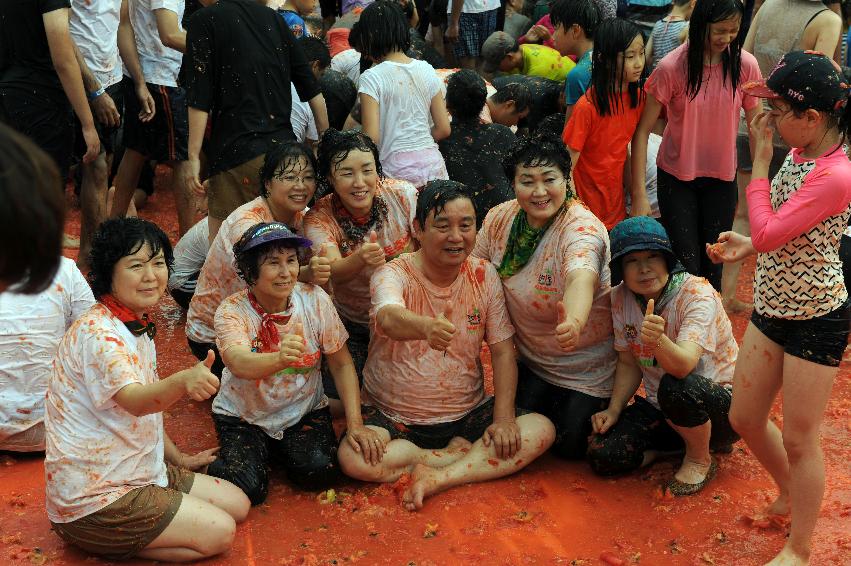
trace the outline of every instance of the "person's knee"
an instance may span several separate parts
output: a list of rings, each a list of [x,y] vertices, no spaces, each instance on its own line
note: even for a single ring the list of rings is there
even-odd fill
[[[702,379],[693,373],[683,378],[678,378],[666,373],[661,379],[657,394],[657,399],[660,409],[667,419],[677,426],[686,427],[694,427],[702,424],[709,420],[706,408],[696,401],[695,392],[699,387],[697,380]]]
[[[819,449],[819,445],[818,434],[806,431],[795,430],[788,425],[784,427],[782,437],[784,447],[788,457],[789,463],[793,465],[807,457],[814,456]]]
[[[257,505],[265,501],[268,494],[268,475],[264,466],[253,462],[245,462],[235,466],[229,465],[220,458],[209,465],[207,472],[208,475],[223,479],[233,484],[241,490],[249,500],[252,505]]]
[[[311,490],[324,489],[336,482],[339,478],[339,467],[337,461],[336,449],[330,450],[321,446],[314,446],[297,455],[291,455],[286,462],[287,475],[291,482],[302,489]]]
[[[639,468],[643,459],[643,454],[632,445],[627,438],[620,438],[616,437],[609,435],[594,435],[589,442],[587,453],[587,459],[592,470],[595,474],[603,476],[611,476],[630,472]]]
[[[518,425],[520,426],[522,438],[524,442],[533,442],[537,444],[536,448],[541,452],[552,446],[556,438],[556,430],[552,421],[545,416],[538,413],[531,413],[520,416],[516,420]]]
[[[208,523],[202,528],[203,536],[199,537],[197,550],[206,557],[215,556],[228,551],[231,547],[235,537],[236,531],[236,522],[229,514],[217,508],[215,512],[211,509],[208,518]]]
[[[338,451],[338,458],[340,470],[348,477],[362,481],[371,482],[377,482],[381,481],[382,475],[382,469],[381,465],[372,465],[364,460],[363,456],[352,448],[344,437],[342,442]]]

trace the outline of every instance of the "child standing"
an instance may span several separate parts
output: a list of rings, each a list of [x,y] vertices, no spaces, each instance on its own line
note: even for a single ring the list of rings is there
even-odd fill
[[[655,23],[647,47],[647,57],[651,64],[651,68],[655,68],[658,63],[669,53],[681,44],[687,34],[688,23],[697,0],[673,0],[671,13]]]
[[[278,12],[285,21],[297,40],[310,35],[304,18],[309,16],[314,12],[316,5],[316,0],[286,0],[282,7],[278,9]]]
[[[747,190],[752,237],[725,231],[707,251],[715,261],[733,262],[757,253],[754,287],[754,311],[745,334],[735,370],[731,423],[778,485],[779,497],[767,510],[767,514],[791,514],[791,532],[782,551],[769,564],[809,564],[810,544],[823,497],[824,470],[819,438],[820,423],[847,343],[851,313],[839,252],[840,240],[851,214],[851,165],[842,148],[851,131],[849,91],[833,61],[819,52],[796,51],[786,54],[767,80],[745,85],[748,94],[769,99],[772,111],[760,114],[751,124],[755,145],[752,180]],[[774,129],[793,148],[769,187],[768,172],[773,153],[772,135]],[[784,398],[782,435],[768,415],[781,386]]]
[[[712,264],[703,251],[703,243],[715,241],[720,233],[731,229],[735,211],[737,194],[735,145],[740,112],[743,108],[749,121],[759,110],[759,100],[745,95],[741,87],[742,83],[762,78],[756,59],[740,48],[744,38],[740,31],[744,9],[741,0],[698,0],[691,18],[688,41],[668,54],[652,73],[645,86],[647,101],[632,144],[632,184],[634,193],[644,190],[648,137],[664,106],[667,111],[667,121],[658,157],[658,194],[661,217],[671,239],[674,251],[689,273],[705,277],[720,291],[721,266]]]
[[[450,132],[450,125],[439,78],[433,68],[426,62],[412,59],[405,54],[410,44],[410,28],[402,10],[397,4],[383,0],[366,7],[352,31],[352,37],[357,38],[357,50],[376,64],[362,73],[359,84],[363,131],[373,139],[379,148],[380,158],[384,171],[389,177],[409,181],[416,187],[422,187],[431,179],[448,179],[446,168],[436,142],[448,136]]]
[[[563,131],[562,138],[571,154],[571,160],[574,165],[573,179],[578,195],[590,209],[610,230],[627,215],[623,185],[624,169],[627,163],[627,149],[644,107],[645,96],[640,84],[645,64],[644,38],[638,25],[624,19],[612,18],[601,23],[597,32],[596,47],[593,53],[592,85],[587,92],[577,103]],[[633,216],[649,214],[650,210],[644,184],[632,194]]]

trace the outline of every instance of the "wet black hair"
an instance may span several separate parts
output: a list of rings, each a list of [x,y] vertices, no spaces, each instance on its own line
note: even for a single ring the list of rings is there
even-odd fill
[[[265,155],[264,162],[259,173],[259,194],[264,197],[268,197],[269,193],[266,184],[277,175],[285,173],[291,170],[300,158],[305,158],[314,171],[314,175],[317,175],[318,167],[317,161],[312,151],[304,144],[293,141],[273,143]]]
[[[115,265],[124,257],[137,253],[147,243],[151,250],[150,260],[162,251],[170,273],[174,260],[172,247],[168,237],[159,226],[151,222],[135,217],[107,219],[100,225],[93,238],[89,259],[90,270],[88,279],[95,298],[111,293]]]
[[[596,3],[592,0],[557,0],[551,4],[550,13],[551,22],[554,27],[562,26],[566,31],[575,24],[579,25],[588,39],[594,40],[597,29],[602,19],[600,10]]]
[[[553,137],[561,137],[565,126],[565,115],[562,113],[555,113],[547,116],[539,123],[534,133],[540,136],[547,135]]]
[[[487,96],[487,91],[484,79],[474,71],[469,69],[464,69],[451,74],[447,80],[446,105],[454,120],[461,122],[477,120],[486,102]]]
[[[519,83],[509,83],[498,89],[490,98],[493,102],[498,104],[513,101],[515,106],[515,112],[520,113],[531,107],[532,103],[532,95],[530,90],[525,84]]]
[[[361,14],[359,21],[354,24],[351,34],[356,34],[357,47],[349,41],[360,53],[374,60],[378,60],[393,52],[406,52],[411,45],[411,37],[409,23],[401,7],[397,3],[386,0],[378,0],[365,8]]]
[[[269,223],[260,222],[253,225],[245,231],[237,242],[233,245],[234,263],[238,276],[245,282],[246,286],[250,287],[255,284],[259,276],[260,267],[264,259],[270,255],[287,249],[294,250],[298,257],[298,248],[291,245],[286,245],[286,240],[279,240],[263,243],[247,250],[243,250],[254,236],[256,231]]]
[[[320,38],[313,36],[304,36],[298,40],[308,62],[318,61],[320,69],[325,69],[329,67],[331,63],[331,57],[329,49],[325,42]]]
[[[0,239],[3,243],[0,255],[0,283],[10,286],[15,285],[15,292],[29,294],[41,292],[49,286],[59,268],[62,248],[65,213],[64,187],[57,167],[53,159],[28,138],[0,123]]]
[[[569,152],[560,137],[546,133],[519,137],[503,161],[505,173],[511,183],[514,182],[517,167],[540,167],[551,165],[560,169],[565,179],[569,179],[571,168],[571,160]],[[569,186],[568,188],[568,197],[572,196]]]
[[[459,182],[450,180],[432,180],[427,182],[425,186],[418,196],[415,217],[421,229],[425,229],[427,219],[430,213],[434,212],[434,216],[440,214],[448,203],[457,199],[468,199],[473,206],[475,218],[475,202],[472,196],[472,191],[465,185]]]
[[[330,127],[342,130],[349,115],[352,111],[357,101],[357,88],[351,79],[345,75],[332,69],[327,69],[320,79],[320,84],[326,105]]]
[[[697,0],[689,24],[689,29],[687,59],[687,83],[686,92],[690,100],[694,99],[698,94],[703,83],[704,65],[704,60],[707,49],[706,42],[710,32],[710,25],[732,18],[738,15],[741,20],[741,26],[737,35],[722,55],[722,81],[730,81],[732,97],[740,84],[741,62],[741,51],[747,31],[744,19],[744,6],[741,0]]]
[[[586,96],[593,102],[602,117],[623,112],[623,100],[620,90],[623,78],[624,67],[626,67],[625,52],[636,37],[640,37],[645,41],[642,31],[635,23],[621,18],[609,18],[602,22],[597,31],[592,57],[592,67],[591,88],[586,92]],[[628,90],[630,101],[630,108],[637,108],[645,95],[640,81],[629,83]],[[618,55],[623,56],[624,63],[618,74]],[[645,69],[642,73],[643,78],[647,68],[645,64]]]
[[[333,192],[333,188],[330,182],[331,171],[348,157],[351,151],[363,151],[372,153],[376,166],[376,172],[380,180],[384,178],[384,174],[380,161],[377,147],[372,139],[363,132],[355,130],[339,131],[329,127],[322,135],[318,145],[318,182],[319,188],[317,198]]]

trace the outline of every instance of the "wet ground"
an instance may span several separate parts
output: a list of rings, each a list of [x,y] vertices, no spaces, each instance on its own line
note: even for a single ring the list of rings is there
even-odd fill
[[[566,463],[546,455],[516,476],[485,484],[463,486],[429,499],[422,511],[413,514],[400,508],[393,486],[374,486],[351,481],[341,483],[332,495],[294,491],[282,475],[274,475],[267,503],[255,508],[239,528],[232,551],[209,564],[234,565],[343,565],[348,563],[405,565],[484,564],[649,565],[760,565],[782,548],[787,526],[754,519],[772,495],[771,482],[741,441],[730,455],[720,456],[718,477],[699,495],[681,499],[666,498],[660,488],[673,472],[675,461],[662,461],[641,472],[614,480],[595,477],[585,463]],[[52,532],[44,510],[44,478],[41,458],[0,455],[0,564],[80,564],[101,562],[67,546]],[[814,542],[813,565],[851,565],[851,366],[845,361],[840,370],[821,432],[828,475],[825,499]],[[165,413],[166,431],[184,452],[199,451],[216,445],[208,403],[180,402]],[[164,377],[195,362],[185,343],[183,316],[174,301],[165,299],[156,314],[159,372]],[[177,232],[172,195],[161,188],[165,186],[162,169],[158,178],[158,192],[139,214],[160,224],[176,240]],[[748,299],[753,262],[744,267],[740,281],[740,298]],[[743,314],[732,317],[736,336],[740,340],[748,319]],[[79,235],[79,210],[72,209],[67,233]],[[76,250],[65,250],[73,258]]]

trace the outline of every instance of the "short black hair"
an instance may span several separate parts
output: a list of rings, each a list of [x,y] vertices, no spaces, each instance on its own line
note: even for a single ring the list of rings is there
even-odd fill
[[[598,26],[602,19],[601,13],[599,8],[594,0],[556,0],[552,4],[550,10],[550,16],[551,22],[554,27],[562,26],[566,30],[575,24],[579,25],[587,38],[593,40]]]
[[[500,88],[489,98],[496,103],[503,103],[513,101],[515,106],[515,112],[520,113],[531,107],[532,103],[532,95],[530,90],[525,84],[519,83],[509,83]]]
[[[265,184],[272,180],[276,175],[290,170],[301,157],[305,158],[316,176],[318,168],[317,161],[312,150],[302,143],[291,141],[273,143],[265,155],[264,161],[259,174],[259,194],[264,197],[268,197],[268,190]]]
[[[486,102],[487,92],[485,81],[474,70],[465,69],[456,72],[449,76],[446,87],[446,105],[454,120],[461,121],[470,121],[478,118]]]
[[[3,243],[0,255],[0,282],[4,285],[16,285],[15,292],[31,294],[43,291],[50,285],[59,267],[63,242],[65,212],[64,187],[57,167],[53,159],[28,138],[0,123],[0,239]]]
[[[162,251],[170,273],[174,260],[172,247],[168,237],[159,226],[151,222],[135,217],[108,219],[100,225],[93,238],[89,259],[90,270],[88,278],[95,299],[112,292],[112,284],[115,265],[121,258],[137,253],[146,243],[151,248],[151,259]]]
[[[245,246],[250,242],[256,231],[269,223],[259,222],[247,229],[233,246],[234,262],[237,274],[249,288],[255,284],[259,276],[261,262],[269,255],[287,249],[294,250],[298,257],[298,248],[291,245],[286,245],[284,240],[279,240],[263,243],[244,251]]]
[[[327,69],[319,80],[326,105],[330,127],[338,130],[342,130],[348,117],[352,111],[357,101],[357,87],[349,77],[332,69]]]
[[[301,46],[307,60],[310,63],[317,61],[321,69],[325,69],[331,65],[331,57],[329,49],[325,42],[320,38],[313,36],[305,36],[298,40]]]
[[[365,8],[361,14],[360,20],[354,24],[351,33],[356,35],[358,46],[353,45],[358,51],[374,60],[378,60],[395,51],[406,52],[411,45],[411,37],[409,23],[400,5],[387,0],[378,0]]]
[[[555,113],[547,116],[539,123],[534,133],[538,135],[547,135],[553,137],[561,137],[565,126],[565,115],[562,113]]]
[[[425,228],[427,218],[433,211],[435,216],[441,213],[448,203],[457,199],[466,199],[470,201],[473,207],[475,216],[475,202],[472,196],[472,191],[465,185],[459,182],[450,180],[432,180],[427,182],[425,186],[418,196],[415,217],[421,230]]]
[[[372,139],[363,132],[355,130],[339,131],[329,127],[322,135],[318,145],[318,191],[323,195],[329,194],[334,191],[329,179],[333,168],[346,159],[351,151],[363,151],[372,153],[375,161],[377,175],[380,179],[384,179],[384,174],[380,161],[377,147]]]
[[[570,155],[565,145],[559,137],[545,133],[519,137],[503,161],[505,172],[510,182],[514,182],[517,167],[539,167],[549,165],[558,167],[565,178],[569,178],[571,170],[571,160]]]

